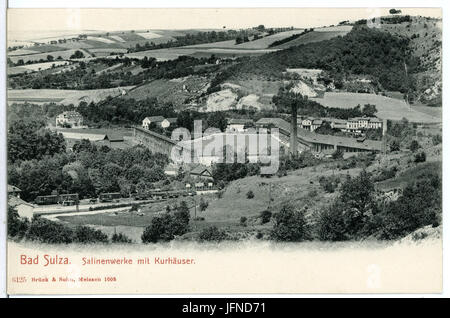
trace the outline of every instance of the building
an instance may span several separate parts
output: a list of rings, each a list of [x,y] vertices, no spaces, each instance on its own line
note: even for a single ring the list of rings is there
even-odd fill
[[[308,130],[310,130],[310,132],[312,128],[311,127],[314,119],[310,117],[308,117],[303,119],[302,118],[301,124],[301,128]]]
[[[169,122],[169,126],[172,127],[177,127],[177,118],[175,117],[171,118],[167,118],[165,119]]]
[[[155,127],[159,127],[164,129],[168,128],[171,124],[171,122],[167,119],[162,116],[150,116],[152,117],[147,117],[143,120],[142,125],[143,128],[146,129],[150,129],[153,124]],[[176,118],[175,121],[176,123]]]
[[[83,126],[83,119],[82,115],[75,111],[65,111],[57,116],[56,119],[56,126],[65,127],[69,127],[67,128],[74,127],[79,127]]]
[[[13,207],[17,212],[20,217],[29,219],[30,220],[33,218],[35,206],[15,196],[12,195],[8,197],[8,206]]]
[[[189,175],[190,173],[191,178],[195,179],[206,180],[213,180],[212,172],[210,168],[201,164],[199,164],[190,170]]]
[[[336,129],[338,129],[344,132],[346,131],[347,127],[347,122],[346,120],[338,119],[332,119],[331,118],[330,123],[331,128]]]
[[[20,198],[20,194],[22,191],[18,187],[11,185],[8,184],[7,188],[8,196],[8,197],[10,196],[14,196]]]
[[[323,122],[323,120],[319,119],[314,119],[311,124],[311,126],[310,131],[314,131],[321,126],[322,126]]]
[[[226,130],[230,132],[245,132],[248,127],[252,127],[253,125],[253,121],[250,119],[230,119],[228,122],[228,124]]]
[[[358,140],[354,138],[319,134],[301,128],[297,133],[299,148],[301,144],[303,149],[307,148],[312,151],[317,152],[321,152],[328,149],[340,150],[344,152],[363,152],[372,151],[379,152],[383,150],[383,145],[381,141],[370,140],[366,139],[362,140]],[[290,136],[290,124],[286,121],[280,118],[261,118],[256,124],[257,126],[264,127],[274,127],[279,128],[280,135]]]
[[[383,127],[383,121],[381,119],[374,117],[372,118],[370,118],[368,124],[368,129],[379,129]]]
[[[174,176],[178,175],[178,174],[180,167],[177,165],[171,163],[167,165],[164,170],[164,173],[169,176]]]

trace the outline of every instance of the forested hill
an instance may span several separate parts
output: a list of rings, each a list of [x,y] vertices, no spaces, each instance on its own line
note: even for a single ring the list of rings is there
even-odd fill
[[[286,68],[316,68],[328,71],[333,79],[338,81],[346,78],[347,75],[356,74],[368,75],[379,82],[384,89],[405,92],[413,85],[412,81],[406,77],[405,64],[409,74],[419,71],[419,60],[412,53],[408,46],[410,39],[362,26],[357,26],[346,35],[328,40],[297,46],[246,60],[233,69],[231,76],[242,76],[255,75],[267,77],[279,77]]]

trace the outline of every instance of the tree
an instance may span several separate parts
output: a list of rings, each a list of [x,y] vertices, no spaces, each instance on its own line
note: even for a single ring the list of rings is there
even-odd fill
[[[213,127],[218,129],[221,131],[225,131],[226,128],[228,123],[225,115],[224,112],[213,112],[208,115],[207,120],[208,127]]]
[[[176,207],[174,213],[173,218],[174,234],[177,235],[182,235],[184,234],[189,230],[190,212],[186,202],[182,201],[179,206]]]
[[[78,59],[83,58],[85,57],[82,51],[78,50],[76,50],[70,57],[70,59]]]
[[[32,221],[28,231],[25,236],[27,240],[36,241],[52,244],[59,244],[63,243],[67,244],[73,242],[73,230],[61,223],[52,221],[39,217],[34,217]]]
[[[399,151],[400,149],[400,143],[398,139],[396,138],[392,140],[389,145],[390,149],[391,152],[395,151]]]
[[[401,14],[402,11],[400,10],[398,10],[394,8],[393,8],[389,10],[389,13],[394,15],[395,14]]]
[[[108,236],[101,231],[100,230],[96,230],[87,226],[79,226],[75,229],[74,234],[74,242],[85,244],[90,243],[108,243]]]
[[[9,237],[16,237],[20,239],[25,235],[29,227],[29,220],[20,218],[18,212],[13,207],[9,206],[8,207],[8,212],[7,210],[8,215],[7,222],[7,233]]]
[[[374,117],[377,112],[376,106],[374,105],[369,104],[365,104],[362,111],[363,115],[369,117]]]
[[[159,241],[172,241],[175,237],[173,225],[173,217],[168,213],[163,214],[165,215],[154,217],[152,220],[150,225],[146,227],[141,237],[142,241],[145,243],[155,243]]]
[[[335,201],[334,203],[322,211],[319,216],[317,223],[318,239],[326,241],[340,241],[347,240],[348,238],[346,226],[342,213],[343,209],[342,205],[339,201]]]
[[[55,58],[51,55],[47,55],[47,61],[52,62],[54,59]]]
[[[414,162],[416,163],[425,162],[426,160],[426,153],[423,151],[419,152],[421,153],[416,153],[414,157]]]
[[[280,211],[280,212],[275,214],[275,223],[271,232],[271,239],[278,241],[290,241],[297,242],[305,240],[308,238],[307,232],[306,221],[303,211],[298,211],[292,206],[288,205],[284,205]]]
[[[39,120],[25,119],[24,120],[16,121],[10,124],[7,137],[8,141],[8,160],[13,163],[18,160],[23,160],[40,159],[45,155],[49,155],[51,156],[57,153],[65,152],[66,144],[63,135],[45,128],[43,122]]]
[[[416,152],[420,147],[420,145],[417,140],[413,140],[410,145],[409,149],[413,152]]]
[[[124,234],[122,233],[114,233],[111,239],[111,242],[114,243],[132,243],[132,240]]]

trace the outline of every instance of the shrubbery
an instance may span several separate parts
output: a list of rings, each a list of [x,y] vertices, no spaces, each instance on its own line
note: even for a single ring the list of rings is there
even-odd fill
[[[422,173],[409,183],[397,200],[383,203],[376,198],[373,182],[368,173],[362,172],[358,177],[348,179],[343,185],[339,196],[334,203],[322,211],[317,220],[317,237],[322,240],[336,241],[365,238],[370,236],[382,239],[394,239],[405,235],[421,227],[431,224],[435,226],[440,224],[442,215],[442,201],[441,178],[434,172]]]
[[[155,243],[161,241],[171,241],[177,236],[185,234],[188,231],[189,227],[190,214],[186,202],[182,201],[180,206],[174,208],[174,213],[172,214],[168,212],[164,213],[162,216],[158,216],[152,219],[150,226],[146,227],[141,237],[142,241],[145,243]]]
[[[114,243],[132,243],[132,240],[122,233],[114,233],[111,239],[111,242]]]
[[[225,231],[219,229],[215,226],[211,226],[202,230],[197,238],[201,241],[212,241],[219,242],[224,240],[228,237]]]
[[[260,215],[261,220],[261,224],[264,224],[270,222],[272,216],[272,212],[268,211],[269,210],[265,210],[261,212]]]
[[[298,211],[293,207],[288,205],[284,205],[279,213],[274,214],[275,222],[274,226],[271,232],[271,239],[278,241],[291,241],[295,242],[302,241],[308,239],[306,220],[303,211]]]

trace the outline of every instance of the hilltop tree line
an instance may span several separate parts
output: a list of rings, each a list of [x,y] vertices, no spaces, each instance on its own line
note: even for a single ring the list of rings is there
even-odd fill
[[[262,76],[269,79],[281,79],[286,68],[310,68],[326,70],[332,78],[342,81],[348,76],[353,74],[360,75],[369,75],[379,82],[384,89],[405,93],[414,88],[412,78],[406,75],[405,66],[407,66],[409,75],[416,72],[419,66],[419,61],[412,54],[408,47],[410,39],[362,26],[358,26],[344,36],[318,42],[305,44],[274,52],[256,57],[241,58],[238,64],[229,68],[217,75],[217,81],[216,85],[230,77],[253,76]]]

